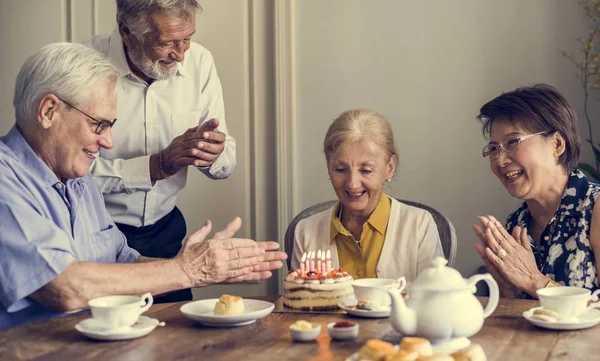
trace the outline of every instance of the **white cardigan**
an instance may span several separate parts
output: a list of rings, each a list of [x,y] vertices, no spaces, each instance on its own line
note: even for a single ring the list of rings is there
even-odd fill
[[[378,278],[396,278],[404,276],[408,282],[414,280],[420,271],[431,266],[431,261],[438,256],[444,256],[436,225],[430,213],[426,210],[401,203],[390,197],[392,203],[383,248],[376,269]],[[335,239],[330,241],[330,229],[334,205],[333,207],[304,219],[297,224],[294,235],[295,239],[291,264],[293,269],[298,269],[303,252],[330,249],[332,254],[332,268],[339,268],[339,260]]]

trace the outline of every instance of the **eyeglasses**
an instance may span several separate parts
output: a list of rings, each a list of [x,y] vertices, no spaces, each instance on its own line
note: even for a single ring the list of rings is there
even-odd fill
[[[84,112],[68,102],[64,100],[59,98],[61,101],[78,112],[82,114],[91,120],[92,124],[96,126],[94,132],[95,134],[99,135],[103,134],[106,130],[113,127],[117,120],[117,118],[116,118],[111,122],[107,120],[99,120],[95,118]]]
[[[525,135],[520,133],[512,133],[507,135],[503,138],[499,144],[495,143],[491,143],[485,146],[482,151],[482,157],[489,157],[490,160],[494,160],[499,156],[500,150],[504,150],[506,153],[510,153],[518,149],[519,144],[535,136],[540,135],[546,133],[546,131]]]

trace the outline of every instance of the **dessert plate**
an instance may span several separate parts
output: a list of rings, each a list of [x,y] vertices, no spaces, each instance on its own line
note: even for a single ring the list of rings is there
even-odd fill
[[[375,309],[377,310],[365,310],[356,308],[356,301],[352,302],[344,302],[337,305],[348,314],[358,317],[369,318],[384,318],[389,317],[391,312],[391,308],[390,307]]]
[[[600,310],[595,309],[591,309],[575,320],[567,322],[562,321],[552,322],[545,321],[534,319],[532,318],[533,312],[542,307],[535,307],[523,313],[523,317],[536,326],[543,328],[557,330],[576,330],[588,328],[592,327],[600,323]]]
[[[274,308],[274,304],[266,301],[249,299],[243,299],[244,305],[244,313],[240,315],[214,315],[214,309],[215,305],[218,301],[217,297],[212,299],[199,300],[187,303],[180,307],[180,311],[187,317],[208,326],[219,327],[232,327],[248,325],[256,322],[256,320],[266,316],[272,312]]]
[[[138,321],[133,325],[129,327],[124,327],[112,330],[106,330],[95,318],[88,318],[78,323],[75,327],[75,329],[91,339],[102,340],[125,340],[132,339],[144,336],[148,334],[155,329],[160,322],[156,319],[145,316],[139,316]]]

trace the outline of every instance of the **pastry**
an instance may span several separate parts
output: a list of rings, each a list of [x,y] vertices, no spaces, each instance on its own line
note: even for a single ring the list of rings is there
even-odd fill
[[[418,353],[420,357],[433,355],[433,349],[430,341],[424,338],[418,337],[403,337],[401,342],[399,346],[400,350],[413,351]]]
[[[416,361],[419,356],[418,353],[417,353],[413,351],[399,350],[395,352],[396,353],[386,355],[384,359],[384,361]]]
[[[478,344],[471,344],[470,346],[464,349],[458,351],[452,354],[455,361],[487,361],[486,355],[482,347]]]
[[[377,339],[369,339],[365,344],[358,352],[360,360],[383,361],[385,356],[397,352],[396,348],[390,343]]]
[[[531,317],[532,319],[539,320],[547,322],[557,322],[559,317],[558,313],[549,309],[539,308],[534,311]]]
[[[229,295],[227,294],[223,294],[215,305],[214,312],[215,315],[241,315],[244,311],[244,305],[242,297]]]
[[[433,355],[419,357],[416,361],[455,361],[453,357],[448,355],[438,354],[431,354]]]

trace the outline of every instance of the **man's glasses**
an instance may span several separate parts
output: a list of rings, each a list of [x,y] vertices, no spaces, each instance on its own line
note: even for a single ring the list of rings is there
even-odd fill
[[[546,131],[525,135],[520,133],[512,133],[507,135],[503,138],[499,144],[491,143],[485,146],[482,151],[482,157],[489,157],[490,160],[494,160],[499,156],[500,150],[504,150],[506,153],[510,153],[518,149],[519,144],[537,135],[540,135],[546,133]]]
[[[59,98],[61,101],[78,112],[82,114],[91,120],[92,124],[96,126],[94,132],[95,134],[99,135],[103,134],[106,130],[113,127],[117,120],[117,118],[116,118],[111,122],[107,120],[98,120],[95,118],[84,112],[68,102],[64,100]]]

